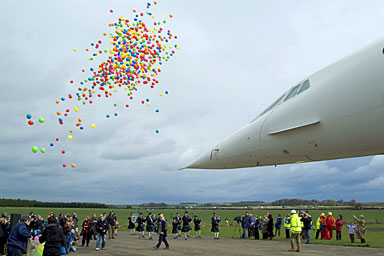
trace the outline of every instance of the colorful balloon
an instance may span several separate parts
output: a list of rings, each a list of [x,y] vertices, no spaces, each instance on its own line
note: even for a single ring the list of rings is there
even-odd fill
[[[42,123],[46,122],[45,121],[45,119],[43,118],[39,118],[39,122]]]
[[[32,115],[31,114],[27,114],[26,117],[27,119],[31,119],[32,117]]]
[[[29,125],[33,125],[35,123],[31,120],[29,120],[28,123]]]
[[[95,128],[95,124],[91,124],[91,127],[94,128]]]
[[[41,150],[41,153],[45,153],[45,148],[41,148],[40,152]]]
[[[70,135],[67,136],[68,140],[72,140],[72,136]]]
[[[39,152],[38,151],[38,147],[37,146],[33,146],[32,148],[32,152],[35,153]]]

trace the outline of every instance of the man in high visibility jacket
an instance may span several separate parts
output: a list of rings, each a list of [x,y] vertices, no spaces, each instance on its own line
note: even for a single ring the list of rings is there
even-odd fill
[[[299,252],[301,251],[301,246],[300,235],[302,230],[300,218],[295,210],[292,210],[291,213],[291,223],[290,227],[291,231],[291,240],[290,238],[291,245],[291,249],[288,251],[295,251],[294,245],[295,239],[297,244],[297,249],[296,251]]]
[[[326,238],[324,239],[332,240],[333,238],[333,232],[335,224],[336,219],[332,216],[332,212],[329,212],[325,222],[326,228],[325,232]]]
[[[320,225],[321,237],[322,241],[324,239],[326,239],[326,232],[325,234],[326,228],[326,220],[325,213],[321,213],[320,218]]]
[[[290,231],[291,219],[289,214],[287,213],[285,218],[284,219],[284,226],[286,237],[286,239],[289,239],[290,237]]]
[[[320,227],[320,215],[317,219],[316,224],[316,237],[314,238],[318,239],[319,238],[320,230],[321,232]]]

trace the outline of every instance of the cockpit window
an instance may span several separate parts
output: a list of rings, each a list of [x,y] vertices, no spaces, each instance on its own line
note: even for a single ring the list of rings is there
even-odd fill
[[[304,91],[308,89],[310,87],[310,83],[308,79],[304,81],[297,94],[299,94]]]
[[[287,97],[286,97],[284,101],[286,101],[295,96],[301,85],[302,84],[300,84],[296,86],[292,89],[291,90]]]

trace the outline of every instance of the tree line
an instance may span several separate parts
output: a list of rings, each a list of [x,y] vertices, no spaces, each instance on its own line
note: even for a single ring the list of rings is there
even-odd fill
[[[16,199],[6,199],[0,198],[0,207],[34,207],[55,208],[108,208],[108,205],[104,204],[96,203],[70,202],[43,202],[34,200]]]

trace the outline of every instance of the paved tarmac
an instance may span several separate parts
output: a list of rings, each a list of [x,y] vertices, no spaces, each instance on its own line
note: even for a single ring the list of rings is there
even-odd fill
[[[384,255],[384,248],[378,248],[358,247],[344,246],[337,246],[314,244],[302,244],[302,253],[292,252],[288,252],[289,244],[284,242],[280,242],[260,240],[243,240],[226,238],[222,238],[215,240],[211,237],[204,237],[200,239],[192,237],[188,240],[180,239],[173,239],[172,235],[167,238],[170,244],[170,250],[163,250],[164,245],[158,250],[154,250],[153,247],[157,242],[157,234],[153,240],[141,239],[136,235],[132,236],[127,232],[119,232],[118,237],[112,240],[107,239],[106,244],[106,250],[95,251],[95,246],[96,242],[92,240],[89,248],[83,247],[79,247],[77,252],[72,255],[79,256],[150,256],[154,255],[158,256],[167,255],[173,256],[188,255],[201,255],[218,256],[235,255],[237,256],[260,255],[330,255],[334,256],[341,255],[368,255],[372,256],[377,255]]]

